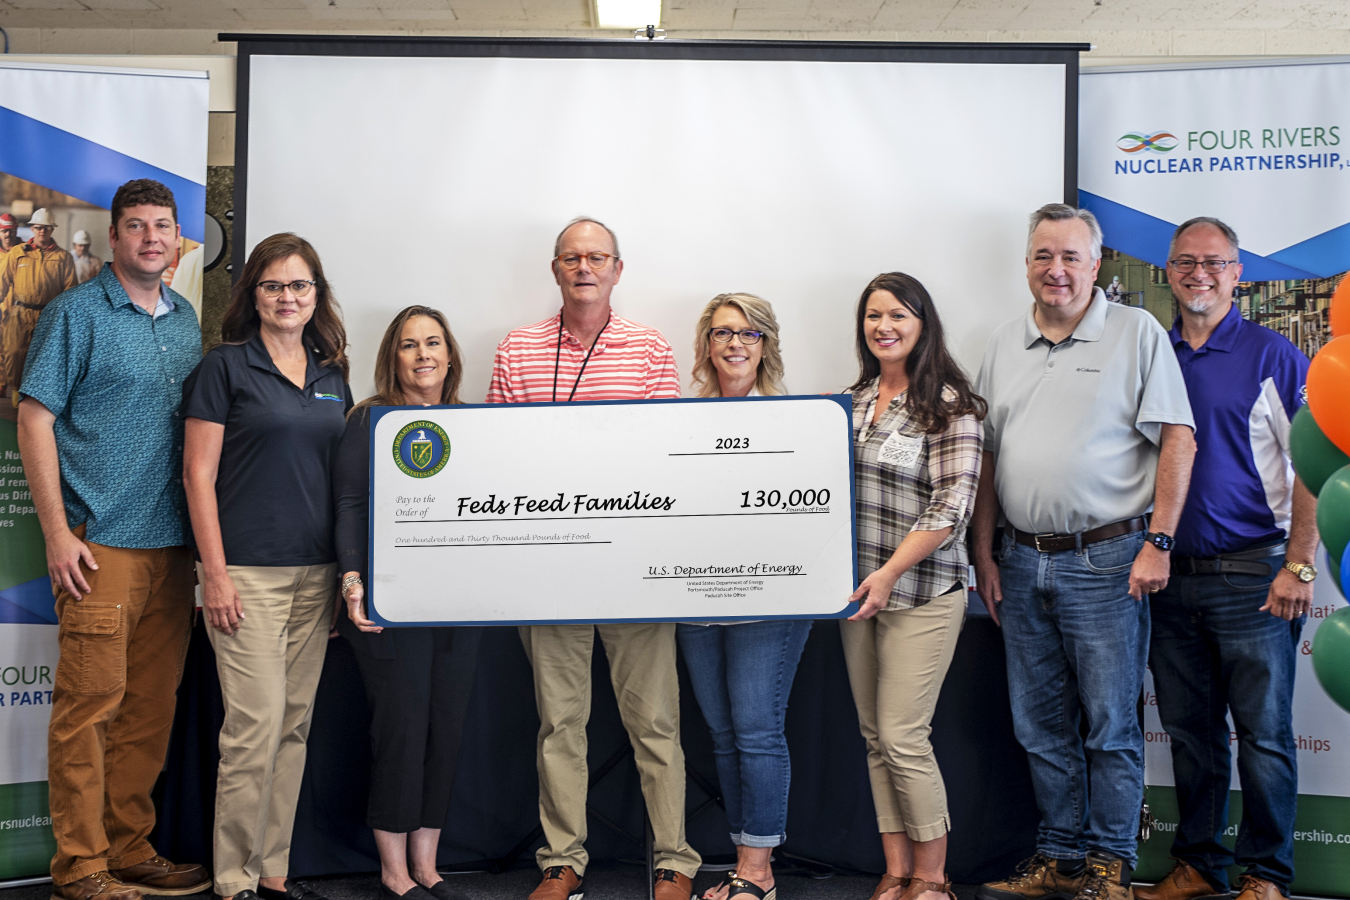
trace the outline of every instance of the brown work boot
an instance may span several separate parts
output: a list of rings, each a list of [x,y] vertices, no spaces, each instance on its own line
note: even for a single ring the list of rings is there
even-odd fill
[[[1216,900],[1229,897],[1229,893],[1216,890],[1194,867],[1182,860],[1176,860],[1173,868],[1164,878],[1155,885],[1134,887],[1133,892],[1136,900]]]
[[[1090,851],[1087,853],[1083,884],[1073,900],[1134,900],[1125,865],[1122,859],[1107,854]]]
[[[1077,895],[1086,878],[1087,868],[1072,876],[1062,875],[1058,870],[1059,861],[1052,859],[1039,852],[1032,857],[1019,864],[1014,875],[1005,880],[988,883],[978,887],[975,895],[978,900],[1069,900]]]
[[[668,869],[657,869],[655,873],[654,896],[655,900],[692,900],[692,882],[690,878],[678,872]]]
[[[210,887],[211,879],[205,868],[197,864],[175,864],[157,854],[150,859],[131,867],[110,870],[112,875],[125,884],[136,888],[143,895],[168,895],[175,896],[199,893]]]
[[[1286,900],[1286,896],[1276,883],[1250,875],[1242,875],[1239,881],[1239,891],[1236,896],[1235,900]]]
[[[571,866],[553,866],[545,869],[543,880],[529,896],[528,900],[583,900],[583,880]]]
[[[50,900],[141,900],[141,893],[133,886],[124,884],[107,871],[99,871],[78,880],[60,885],[54,885]]]

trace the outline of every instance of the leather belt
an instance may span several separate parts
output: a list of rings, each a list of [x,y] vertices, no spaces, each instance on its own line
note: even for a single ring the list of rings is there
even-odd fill
[[[46,304],[34,304],[19,300],[15,300],[13,305],[37,311],[40,311],[44,309]]]
[[[1083,532],[1063,534],[1045,533],[1035,534],[1013,529],[1014,539],[1019,543],[1033,548],[1042,553],[1052,553],[1075,549],[1127,534],[1147,530],[1147,519],[1143,515],[1132,519],[1116,522]]]
[[[1184,575],[1244,574],[1262,576],[1271,574],[1272,567],[1269,563],[1260,561],[1273,556],[1285,554],[1287,543],[1282,541],[1271,544],[1209,558],[1174,556],[1171,560],[1171,570],[1173,574]]]

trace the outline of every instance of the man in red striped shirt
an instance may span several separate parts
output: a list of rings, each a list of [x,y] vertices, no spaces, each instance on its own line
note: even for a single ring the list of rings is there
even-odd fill
[[[540,727],[537,757],[540,792],[540,816],[546,844],[536,853],[544,878],[529,900],[581,900],[586,865],[587,725],[590,709],[592,647],[597,629],[606,649],[621,717],[633,746],[653,833],[656,858],[655,900],[690,900],[693,877],[702,861],[685,839],[685,768],[679,736],[678,689],[675,661],[675,626],[671,623],[566,624],[520,627],[521,638],[533,668]],[[580,218],[568,224],[556,239],[551,270],[562,292],[563,308],[548,320],[510,332],[497,348],[488,403],[655,399],[679,398],[680,386],[672,348],[659,332],[614,315],[609,298],[623,271],[616,237],[609,228],[594,219]]]

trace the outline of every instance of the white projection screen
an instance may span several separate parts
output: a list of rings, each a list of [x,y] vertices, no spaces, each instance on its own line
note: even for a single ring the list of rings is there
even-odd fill
[[[626,267],[612,298],[616,313],[660,329],[675,348],[687,396],[696,318],[715,294],[740,290],[768,298],[779,316],[787,385],[794,394],[840,390],[857,376],[853,313],[863,286],[878,273],[900,269],[922,280],[937,302],[953,349],[973,375],[989,331],[1030,303],[1023,262],[1027,214],[1043,203],[1075,197],[1077,53],[1086,45],[947,45],[457,39],[352,39],[223,35],[241,41],[234,272],[259,239],[292,230],[315,244],[345,316],[351,347],[353,392],[359,398],[372,393],[376,345],[393,314],[412,302],[444,310],[465,354],[464,401],[483,402],[496,345],[508,330],[550,317],[561,305],[550,267],[554,238],[566,221],[583,214],[616,230]]]

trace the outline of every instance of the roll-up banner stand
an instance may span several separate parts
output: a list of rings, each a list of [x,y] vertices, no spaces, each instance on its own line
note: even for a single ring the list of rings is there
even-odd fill
[[[1148,308],[1169,328],[1176,310],[1164,271],[1171,233],[1178,224],[1196,216],[1216,216],[1233,227],[1241,240],[1243,271],[1238,300],[1243,315],[1285,335],[1311,357],[1329,338],[1327,319],[1331,293],[1350,267],[1350,68],[1350,58],[1183,67],[1094,69],[1080,77],[1079,198],[1101,221],[1107,247],[1098,282],[1114,299]],[[1350,717],[1330,700],[1318,683],[1311,665],[1311,645],[1319,623],[1344,602],[1326,575],[1317,579],[1313,609],[1300,638],[1293,725],[1298,748],[1299,800],[1294,839],[1296,877],[1291,890],[1301,894],[1350,896]],[[1137,877],[1148,881],[1165,875],[1178,819],[1168,738],[1159,721],[1151,677],[1145,683],[1146,780],[1149,802],[1159,824],[1141,850]],[[1237,771],[1237,735],[1230,722],[1233,766],[1228,845],[1235,841],[1242,808]],[[1316,564],[1324,574],[1330,567],[1323,549]]]
[[[205,223],[208,75],[204,72],[100,68],[0,61],[0,212],[15,216],[20,240],[30,240],[29,218],[45,208],[58,223],[53,238],[68,253],[77,230],[90,235],[89,256],[77,269],[79,280],[88,280],[109,260],[109,209],[118,186],[131,179],[152,178],[168,186],[175,194],[182,231],[178,257],[163,277],[200,309],[201,262]],[[11,384],[0,395],[0,880],[45,875],[54,850],[47,800],[47,729],[57,658],[57,623],[42,536],[18,450]],[[15,297],[0,297],[0,345],[8,351],[25,344],[24,323],[9,314]]]

